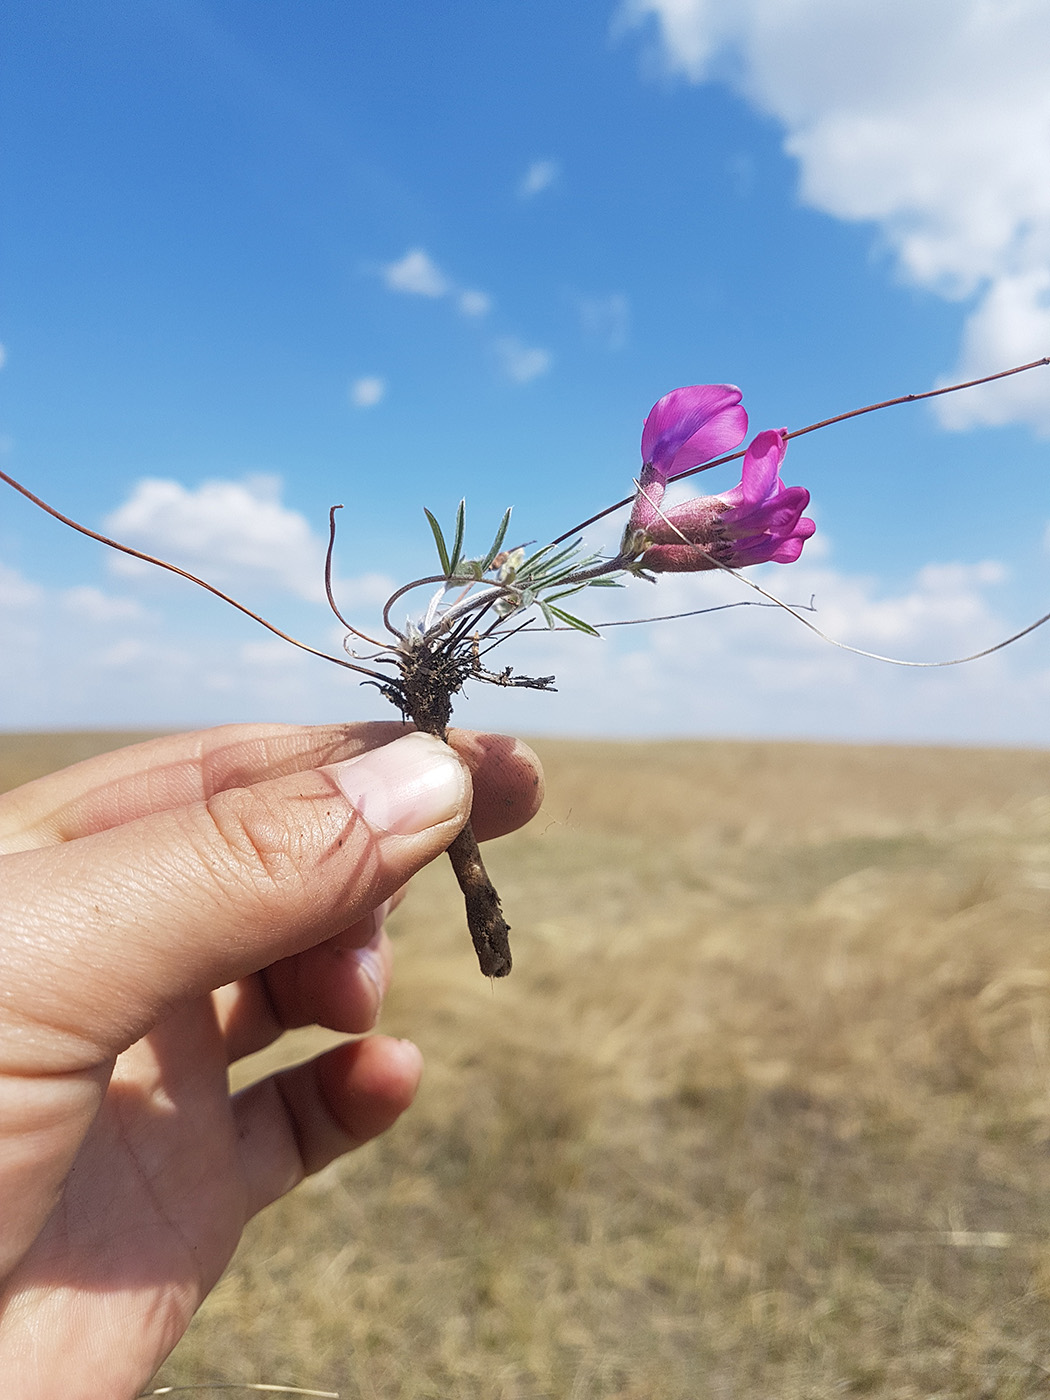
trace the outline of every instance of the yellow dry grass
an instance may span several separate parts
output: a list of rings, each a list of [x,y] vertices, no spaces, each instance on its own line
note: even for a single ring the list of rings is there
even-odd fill
[[[1050,1392],[1050,753],[743,743],[621,744],[543,743],[551,795],[532,828],[487,850],[514,929],[515,972],[490,986],[474,966],[448,870],[428,870],[393,921],[399,969],[381,1028],[419,1041],[429,1069],[417,1106],[387,1138],[324,1173],[253,1224],[234,1263],[156,1383],[281,1381],[336,1391],[346,1400],[814,1400],[838,1395],[1027,1397]]]

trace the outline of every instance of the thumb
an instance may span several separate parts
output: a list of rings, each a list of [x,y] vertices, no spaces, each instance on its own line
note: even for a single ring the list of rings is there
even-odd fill
[[[413,733],[345,762],[219,793],[205,801],[156,813],[61,845],[13,854],[3,861],[5,899],[0,918],[0,1069],[31,1074],[63,1074],[91,1068],[127,1048],[179,1004],[318,943],[363,917],[445,849],[468,818],[471,790],[468,770],[449,747],[430,735]]]

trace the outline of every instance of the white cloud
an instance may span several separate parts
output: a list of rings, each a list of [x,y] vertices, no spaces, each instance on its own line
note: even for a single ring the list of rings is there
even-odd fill
[[[386,382],[383,378],[376,376],[366,376],[356,379],[351,383],[349,393],[351,402],[354,406],[364,408],[372,407],[379,403],[386,395]]]
[[[436,299],[453,296],[460,313],[470,318],[481,318],[488,314],[492,305],[491,296],[476,288],[460,287],[440,269],[425,250],[418,248],[410,250],[401,260],[385,265],[380,271],[387,288],[393,291]]]
[[[515,383],[525,384],[546,373],[551,365],[552,357],[549,351],[536,347],[527,347],[515,337],[503,337],[495,342],[495,349],[505,375]]]
[[[383,279],[390,290],[437,299],[445,296],[450,290],[452,284],[423,249],[417,248],[408,251],[403,258],[384,266],[382,270]]]
[[[267,669],[287,669],[296,667],[299,663],[299,655],[295,649],[276,637],[268,640],[242,643],[237,649],[238,660],[245,665]]]
[[[279,478],[260,475],[240,482],[221,480],[207,481],[192,490],[173,480],[146,478],[137,484],[128,500],[105,519],[104,526],[108,534],[150,553],[183,565],[212,583],[245,573],[313,602],[322,598],[325,542],[315,535],[304,517],[281,504]],[[119,572],[127,572],[127,563],[118,555],[113,566]]]
[[[100,650],[96,655],[96,665],[105,670],[122,670],[139,666],[149,658],[149,649],[141,640],[132,638],[123,638]]]
[[[141,619],[147,616],[146,611],[136,599],[122,597],[115,597],[91,585],[80,585],[64,590],[60,595],[63,608],[82,620],[97,624],[109,624],[115,622]]]
[[[800,194],[806,203],[843,220],[875,222],[903,277],[949,298],[973,298],[957,363],[948,379],[973,377],[1050,354],[1050,6],[1039,0],[883,0],[704,0],[626,0],[620,15],[629,24],[657,21],[664,64],[696,82],[724,78],[786,129],[785,149],[800,162]],[[938,404],[946,426],[1020,420],[1050,434],[1050,397],[1044,377],[1034,374]]]
[[[260,631],[249,621],[223,609],[207,610],[187,627],[183,593],[168,601],[162,594],[148,613],[133,599],[119,599],[87,583],[56,590],[0,562],[0,728],[29,729],[52,727],[168,728],[187,727],[256,718],[303,722],[376,717],[384,708],[344,670],[317,660]],[[358,601],[389,596],[394,583],[375,575],[336,581],[344,609],[356,612]],[[321,641],[332,630],[331,651],[339,656],[343,633],[331,629],[327,609],[316,613]],[[81,622],[93,625],[71,625],[71,612]]]
[[[958,379],[974,378],[1031,358],[1039,359],[1050,352],[1050,268],[1040,268],[1015,276],[1004,274],[992,283],[965,324],[961,354],[956,371],[939,381],[947,385]],[[1015,421],[1030,421],[1044,434],[1050,434],[1050,388],[1046,370],[1038,370],[934,401],[941,421],[948,428],[964,429],[981,424],[999,425]]]
[[[1046,744],[1050,739],[1050,666],[1045,663],[1045,642],[1023,642],[1001,654],[962,666],[928,670],[894,667],[832,648],[779,609],[745,607],[672,621],[608,629],[601,642],[571,634],[540,633],[514,642],[491,659],[531,675],[555,673],[559,694],[553,698],[519,691],[493,698],[484,686],[471,689],[470,722],[529,732],[576,734],[703,734],[793,736],[823,739]],[[749,572],[785,601],[804,606],[815,593],[818,612],[807,616],[831,636],[864,649],[914,660],[944,660],[974,651],[1008,636],[1017,626],[995,606],[995,594],[1005,571],[991,561],[977,564],[930,564],[902,589],[887,589],[879,579],[856,576],[814,563]],[[594,622],[600,617],[643,617],[739,602],[755,595],[726,575],[663,576],[655,587],[638,586],[575,598],[569,608]]]
[[[0,612],[20,611],[34,606],[43,598],[43,591],[39,586],[28,579],[19,571],[0,563]]]
[[[555,159],[535,159],[530,165],[518,184],[517,191],[520,198],[530,199],[551,186],[561,174],[561,164]]]
[[[668,622],[608,630],[603,640],[547,631],[522,635],[491,656],[490,664],[534,675],[556,674],[557,695],[545,695],[470,683],[456,705],[457,722],[523,733],[754,735],[890,741],[1050,744],[1050,669],[1044,632],[981,662],[935,671],[899,669],[834,650],[778,610],[748,607]],[[220,609],[187,638],[181,601],[158,603],[147,628],[120,616],[93,628],[69,626],[68,590],[53,590],[16,571],[0,567],[0,581],[13,605],[0,609],[0,714],[6,727],[85,726],[189,726],[255,718],[300,721],[388,717],[394,712],[351,674],[294,650],[254,629],[250,621]],[[804,554],[801,564],[750,571],[779,597],[802,605],[815,593],[818,627],[856,646],[909,658],[946,660],[1000,640],[1030,618],[1011,618],[999,601],[1007,572],[997,561],[931,563],[900,587],[835,569]],[[641,617],[739,601],[752,595],[738,582],[719,574],[665,576],[654,586],[634,582],[623,590],[596,590],[572,601],[569,608],[588,618]],[[392,580],[374,575],[336,583],[342,609],[357,622],[364,603],[377,603],[391,591]],[[325,616],[322,633],[338,656],[341,634]]]
[[[621,349],[627,344],[630,324],[630,307],[627,297],[621,293],[614,293],[603,297],[581,298],[579,304],[581,324],[585,334],[611,350]]]
[[[485,293],[475,289],[465,289],[459,294],[458,305],[462,314],[472,318],[479,318],[485,316],[491,308],[491,298]]]
[[[344,613],[359,606],[369,606],[382,605],[400,585],[389,575],[377,573],[367,573],[350,578],[337,580],[338,599],[341,609]]]

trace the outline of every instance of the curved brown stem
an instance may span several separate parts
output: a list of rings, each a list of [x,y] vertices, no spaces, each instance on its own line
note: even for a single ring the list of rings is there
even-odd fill
[[[89,528],[51,506],[10,475],[0,469],[0,478],[32,503],[63,524],[83,535],[117,551],[170,572],[195,584],[247,616],[283,640],[312,655],[385,683],[390,679],[385,674],[320,651],[286,633],[246,606],[206,581],[174,564],[119,542]]]

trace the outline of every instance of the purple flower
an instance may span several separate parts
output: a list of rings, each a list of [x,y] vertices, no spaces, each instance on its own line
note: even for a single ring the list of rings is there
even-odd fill
[[[666,481],[669,477],[697,466],[733,449],[742,441],[747,429],[747,413],[740,405],[741,391],[733,385],[699,385],[672,390],[653,407],[644,424],[641,447],[644,470],[652,472]]]
[[[815,522],[801,515],[811,497],[803,487],[785,487],[778,474],[787,446],[786,430],[759,433],[746,450],[739,485],[721,494],[696,498],[662,513],[658,510],[667,483],[665,474],[643,472],[642,485],[634,505],[630,526],[643,531],[649,543],[640,561],[643,568],[656,572],[709,570],[724,565],[737,568],[769,561],[787,563],[798,559],[804,543],[815,531]]]

